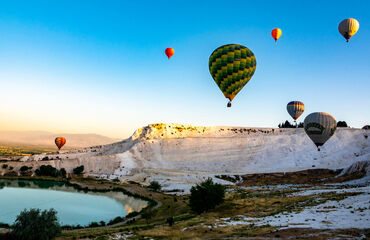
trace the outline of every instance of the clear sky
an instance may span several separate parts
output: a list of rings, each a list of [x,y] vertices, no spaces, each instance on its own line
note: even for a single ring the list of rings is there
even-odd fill
[[[286,104],[293,99],[305,102],[306,110],[299,120],[303,121],[307,114],[318,111],[328,112],[338,120],[345,120],[350,126],[359,127],[370,123],[370,1],[245,1],[189,1],[123,1],[30,1],[2,0],[0,7],[0,130],[43,130],[55,132],[82,133],[95,133],[122,138],[129,136],[136,128],[152,123],[160,122],[202,125],[221,125],[263,127],[276,127],[278,123],[291,118],[286,111]],[[246,46],[254,52],[257,60],[257,69],[252,79],[234,99],[232,108],[226,108],[227,101],[209,74],[208,59],[214,49],[227,43],[238,43]],[[347,44],[338,31],[340,20],[355,17],[360,23],[360,30]],[[271,30],[276,27],[284,32],[276,45],[270,34]],[[165,55],[164,49],[172,46],[176,53],[169,61]]]

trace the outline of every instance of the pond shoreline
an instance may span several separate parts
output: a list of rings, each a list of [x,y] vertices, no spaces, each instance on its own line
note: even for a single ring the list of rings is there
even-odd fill
[[[90,225],[86,225],[82,226],[80,224],[71,226],[67,225],[62,225],[63,231],[69,231],[79,229],[84,229],[101,228],[121,226],[129,221],[135,221],[141,217],[141,213],[150,209],[154,209],[160,207],[162,203],[146,196],[139,194],[133,190],[129,190],[118,184],[105,180],[90,178],[75,178],[71,179],[37,176],[0,176],[0,180],[8,180],[12,181],[16,180],[21,181],[29,181],[35,183],[37,181],[50,182],[54,182],[57,187],[71,187],[78,192],[90,193],[96,195],[93,193],[98,193],[119,192],[123,194],[133,198],[142,200],[147,202],[147,205],[138,212],[135,211],[127,214],[126,216],[116,217],[110,221],[116,220],[113,224],[109,225],[105,225],[98,227],[90,227]],[[2,224],[2,227],[0,227],[0,232],[7,232],[11,230],[11,225],[8,224],[9,228],[6,227],[7,224]],[[61,189],[57,190],[52,188],[51,190],[62,191],[66,191]],[[109,197],[120,202],[119,200],[113,197],[109,196]]]

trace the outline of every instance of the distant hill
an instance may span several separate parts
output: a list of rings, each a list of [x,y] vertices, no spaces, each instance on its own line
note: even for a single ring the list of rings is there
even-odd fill
[[[103,145],[119,141],[119,139],[115,139],[96,134],[82,134],[54,133],[43,131],[0,131],[0,143],[4,144],[15,145],[55,146],[54,141],[55,137],[62,136],[66,138],[67,140],[65,148],[76,148],[94,146],[99,145]]]

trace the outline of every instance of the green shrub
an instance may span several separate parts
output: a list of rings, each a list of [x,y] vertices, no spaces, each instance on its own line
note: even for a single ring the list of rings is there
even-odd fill
[[[166,220],[166,222],[170,227],[174,225],[174,218],[172,215],[170,218],[169,216]]]
[[[27,171],[28,170],[32,168],[33,167],[23,166],[20,168],[21,173],[22,172]]]
[[[159,191],[161,190],[161,186],[157,181],[153,181],[149,184],[148,188],[154,191]]]
[[[77,175],[83,173],[84,169],[84,165],[82,165],[73,169],[73,173]]]
[[[114,219],[109,221],[107,225],[112,225],[123,221],[125,219],[119,216],[115,218]]]
[[[31,209],[28,211],[25,209],[18,215],[14,224],[12,233],[17,239],[28,240],[48,240],[55,239],[56,236],[61,233],[61,228],[58,222],[57,217],[57,212],[53,209],[41,211],[40,209]]]
[[[225,193],[225,188],[223,185],[216,183],[213,182],[211,178],[208,178],[207,180],[197,185],[192,187],[190,191],[191,192],[189,204],[192,210],[199,214],[210,209],[213,209],[218,205],[224,201]]]
[[[141,215],[142,215],[143,218],[146,219],[147,224],[148,224],[150,219],[152,219],[152,218],[155,214],[151,208],[147,208],[149,209],[144,210]]]
[[[90,227],[99,227],[100,225],[96,222],[92,222],[87,226]]]
[[[61,174],[59,170],[55,168],[50,165],[43,165],[36,169],[35,171],[36,175],[41,176],[47,176],[56,177],[61,176]]]
[[[0,228],[8,228],[11,226],[9,224],[0,222]]]

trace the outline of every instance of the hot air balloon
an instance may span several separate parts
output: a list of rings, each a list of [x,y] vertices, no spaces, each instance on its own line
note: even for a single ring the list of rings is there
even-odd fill
[[[315,144],[317,146],[318,150],[319,152],[320,150],[320,146],[324,145],[327,140],[333,135],[336,129],[337,124],[335,118],[329,114],[328,113],[320,112],[310,113],[305,119],[304,122],[304,128],[306,133]]]
[[[214,50],[209,59],[209,70],[214,80],[220,89],[223,93],[225,97],[229,99],[227,106],[231,108],[231,103],[234,98],[239,92],[248,82],[252,77],[256,69],[256,59],[252,51],[246,47],[238,44],[227,44],[229,45],[224,45]]]
[[[352,18],[347,18],[349,19],[345,19],[339,24],[338,29],[341,34],[347,41],[348,43],[349,41],[349,39],[358,31],[359,27],[359,23],[357,20]]]
[[[279,39],[282,33],[282,30],[278,28],[276,28],[272,30],[271,34],[272,36],[275,40],[275,42]]]
[[[287,110],[290,115],[294,120],[295,123],[298,118],[299,118],[304,111],[305,109],[305,107],[303,103],[299,101],[292,101],[287,104]]]
[[[175,51],[174,50],[173,48],[166,48],[165,53],[167,56],[169,60],[172,56],[173,56]]]
[[[55,143],[59,150],[63,147],[66,142],[66,139],[63,137],[59,137],[55,138]]]

